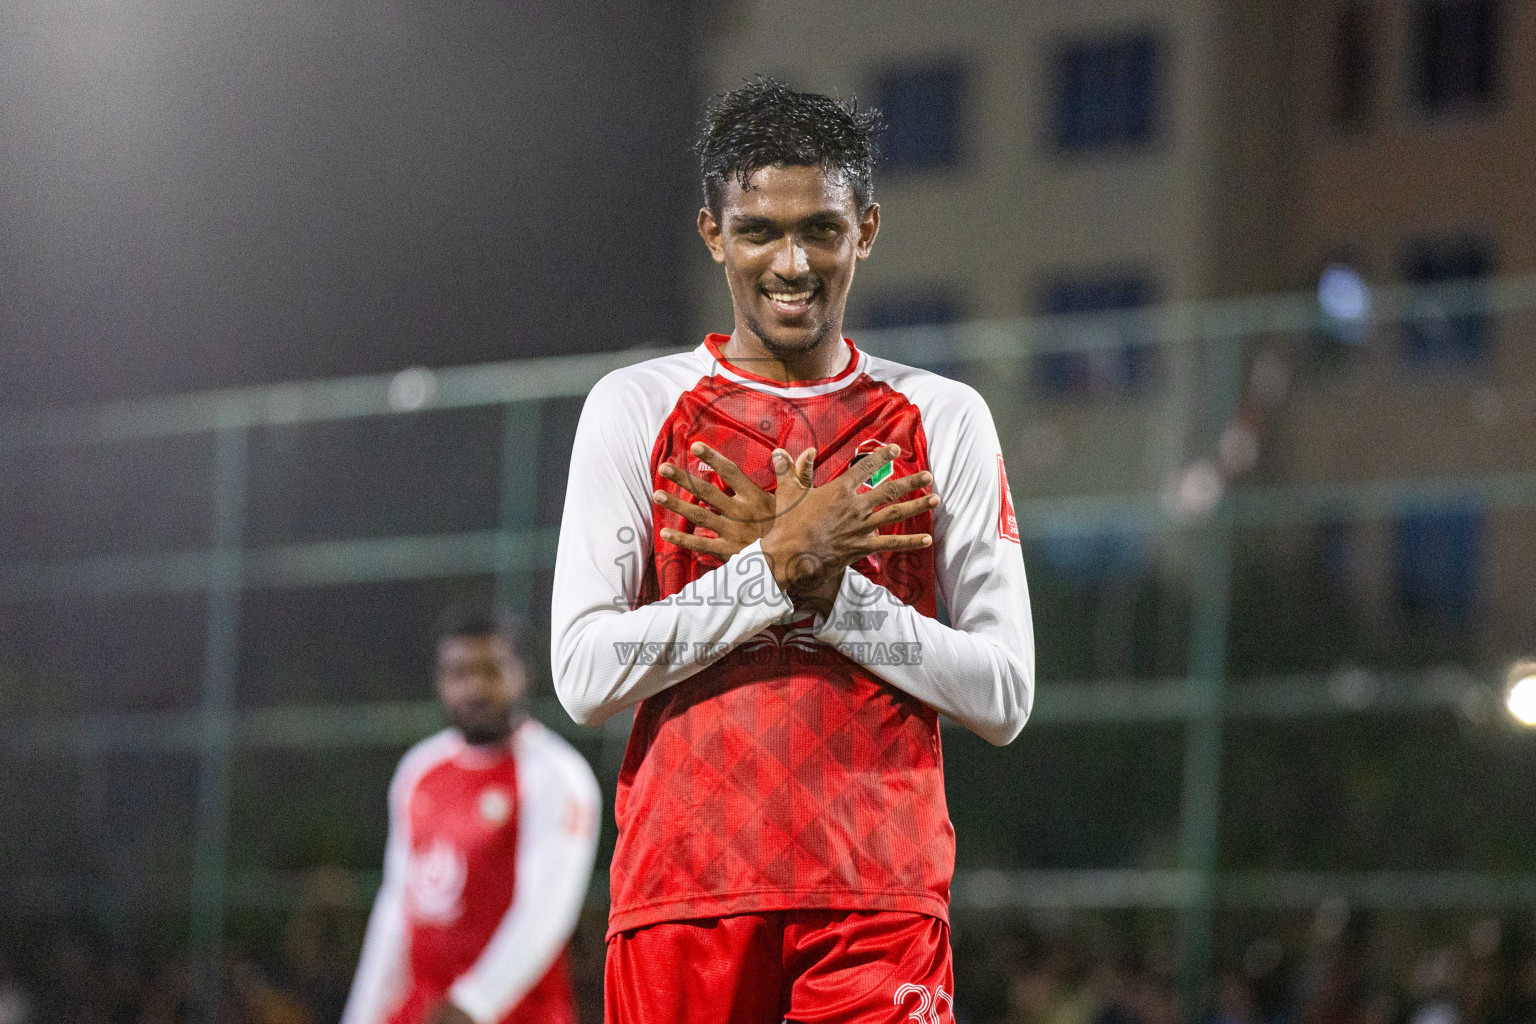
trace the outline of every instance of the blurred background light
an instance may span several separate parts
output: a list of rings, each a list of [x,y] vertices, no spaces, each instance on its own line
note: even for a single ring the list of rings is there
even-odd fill
[[[419,409],[431,402],[437,391],[436,375],[430,370],[423,367],[411,367],[397,373],[389,385],[388,398],[391,408],[402,411],[411,411]]]
[[[1508,711],[1520,724],[1530,727],[1536,727],[1536,662],[1527,661],[1517,664],[1510,672],[1510,684],[1506,700]]]
[[[1323,271],[1318,281],[1317,294],[1319,305],[1327,316],[1343,321],[1354,323],[1363,319],[1369,314],[1371,298],[1369,289],[1362,277],[1353,267],[1341,264],[1332,264]]]
[[[1210,514],[1220,501],[1225,491],[1225,486],[1221,471],[1211,460],[1201,459],[1184,468],[1164,489],[1163,497],[1164,505],[1181,518],[1201,518]]]

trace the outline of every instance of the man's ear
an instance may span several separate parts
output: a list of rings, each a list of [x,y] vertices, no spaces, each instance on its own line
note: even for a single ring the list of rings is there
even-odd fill
[[[859,234],[856,256],[857,260],[864,260],[869,256],[879,228],[880,217],[878,204],[872,202],[866,209],[860,219],[858,228]]]
[[[721,226],[711,210],[707,206],[700,209],[697,221],[697,225],[699,233],[715,262],[724,263]]]

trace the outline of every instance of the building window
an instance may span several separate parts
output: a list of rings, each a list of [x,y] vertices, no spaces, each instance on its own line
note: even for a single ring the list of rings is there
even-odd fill
[[[1050,397],[1107,397],[1140,391],[1154,376],[1156,357],[1150,325],[1140,317],[1111,318],[1111,322],[1066,324],[1046,340],[1049,344],[1083,345],[1088,351],[1046,351],[1035,356],[1032,377],[1037,392]],[[1129,311],[1152,305],[1154,289],[1147,278],[1140,275],[1104,275],[1060,279],[1045,287],[1036,308],[1046,316]]]
[[[1413,511],[1397,519],[1392,528],[1394,586],[1399,609],[1407,618],[1435,620],[1463,628],[1470,622],[1475,603],[1485,513],[1475,509]]]
[[[1361,126],[1369,117],[1374,66],[1372,39],[1373,21],[1368,3],[1351,2],[1340,11],[1336,27],[1333,111],[1335,122],[1342,127],[1349,128]]]
[[[880,76],[876,84],[877,102],[888,129],[879,141],[885,167],[900,170],[919,170],[952,167],[959,163],[961,152],[961,117],[966,83],[964,70],[955,64],[913,69],[893,70]]]
[[[1491,271],[1490,247],[1486,241],[1476,237],[1420,242],[1409,247],[1403,260],[1403,278],[1407,284],[1421,286],[1461,284],[1465,287],[1436,295],[1415,295],[1408,303],[1404,325],[1405,354],[1409,362],[1421,366],[1473,363],[1485,355],[1490,344],[1490,329],[1484,309],[1485,292],[1477,283]]]
[[[1496,99],[1500,18],[1496,0],[1419,0],[1413,12],[1413,52],[1410,66],[1412,92],[1420,108],[1430,111],[1484,108]]]
[[[1146,32],[1117,37],[1066,42],[1056,54],[1052,94],[1055,107],[1052,125],[1055,143],[1062,151],[1079,152],[1140,145],[1152,140],[1159,114],[1160,55],[1158,41]]]

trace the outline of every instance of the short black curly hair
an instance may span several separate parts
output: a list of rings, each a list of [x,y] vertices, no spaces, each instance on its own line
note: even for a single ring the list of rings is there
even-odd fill
[[[735,179],[745,189],[751,174],[766,166],[817,166],[842,175],[851,188],[859,214],[873,202],[873,169],[878,157],[876,139],[885,127],[878,109],[859,107],[856,99],[846,102],[824,95],[797,91],[780,81],[760,75],[737,88],[718,96],[709,105],[694,149],[700,158],[704,203],[718,218],[727,182]]]

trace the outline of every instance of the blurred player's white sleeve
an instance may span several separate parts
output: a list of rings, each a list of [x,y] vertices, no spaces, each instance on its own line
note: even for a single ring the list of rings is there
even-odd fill
[[[920,699],[992,743],[1006,744],[1019,734],[1032,707],[1035,677],[1034,639],[1025,571],[996,429],[984,400],[969,386],[929,375],[909,393],[921,410],[935,491],[944,499],[933,517],[937,582],[953,623],[949,627],[907,605],[887,589],[849,568],[832,611],[815,635],[896,687]],[[909,656],[891,657],[891,643],[916,644]]]
[[[763,629],[794,614],[792,603],[780,591],[757,542],[668,599],[640,605],[653,546],[651,454],[658,432],[677,397],[625,368],[606,377],[593,388],[584,405],[574,441],[554,577],[551,610],[551,658],[555,691],[571,717],[580,724],[592,725],[693,675]]]
[[[514,891],[511,905],[475,964],[454,982],[447,998],[480,1024],[492,1024],[507,1014],[543,977],[572,936],[583,904],[596,855],[601,798],[598,784],[587,762],[559,736],[532,720],[520,727],[514,739],[518,781],[518,817]]]
[[[406,946],[405,889],[409,855],[409,837],[402,806],[407,786],[403,765],[391,785],[389,804],[389,824],[382,883],[370,915],[362,951],[341,1024],[382,1024],[404,996],[409,971]]]

